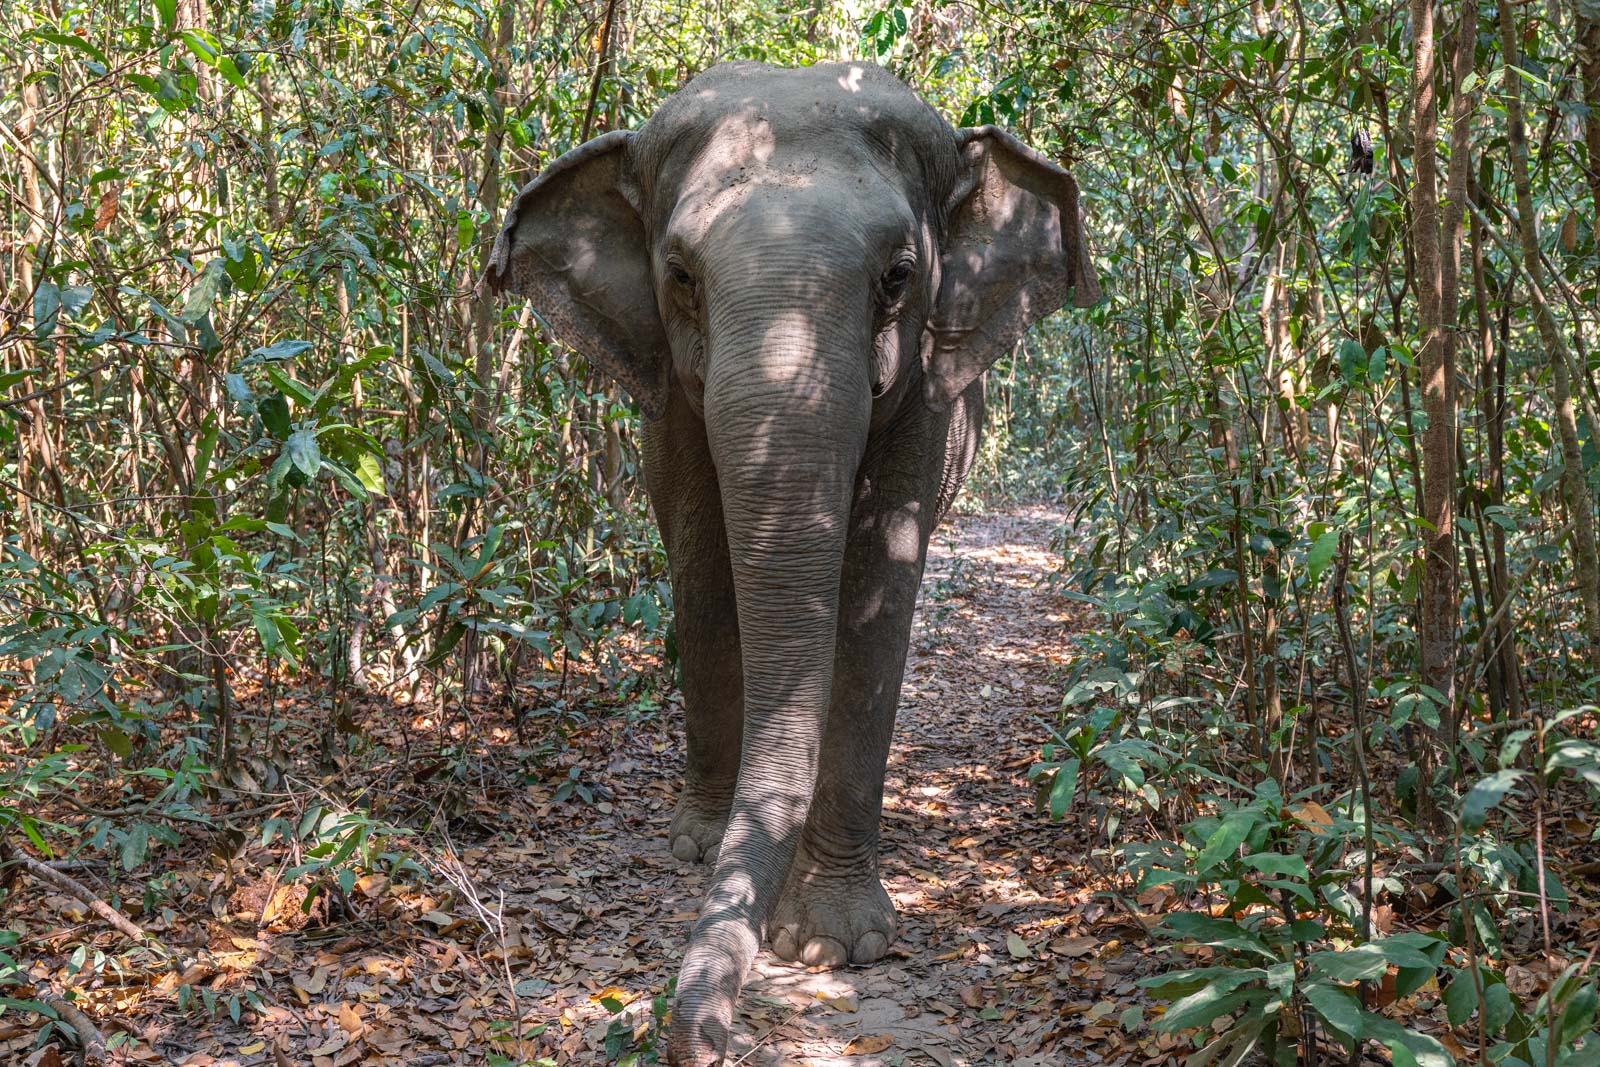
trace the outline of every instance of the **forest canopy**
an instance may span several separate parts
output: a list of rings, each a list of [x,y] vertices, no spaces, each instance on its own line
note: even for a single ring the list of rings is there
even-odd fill
[[[1033,578],[1072,613],[1028,653],[1049,695],[974,762],[1015,783],[1014,823],[1146,960],[1093,1021],[1106,1056],[1330,1062],[1361,1046],[1396,1063],[1600,1064],[1593,948],[1600,940],[1600,549],[1600,6],[1595,0],[1161,3],[592,0],[105,0],[77,3],[0,4],[0,910],[0,1048],[20,1059],[60,1041],[96,1060],[159,1061],[156,1019],[221,1056],[393,1055],[364,1023],[329,1053],[289,1043],[273,1012],[332,1002],[225,956],[276,929],[293,969],[334,941],[430,924],[480,980],[473,1063],[651,1062],[660,1055],[667,971],[636,967],[560,989],[570,931],[529,924],[518,946],[475,863],[595,819],[660,836],[613,754],[642,745],[674,776],[677,647],[664,553],[639,481],[637,405],[549,332],[528,300],[486,298],[477,285],[511,197],[554,159],[602,132],[641,126],[668,95],[720,60],[882,63],[957,126],[999,125],[1075,174],[1103,295],[1092,309],[1051,317],[989,372],[987,436],[962,514],[1052,508],[1051,566]],[[978,1064],[1069,1048],[1068,1029],[1021,1025],[1077,997],[1017,985],[950,1006]],[[960,560],[925,586],[928,642],[976,591]],[[1000,935],[997,956],[1074,967],[1077,947]],[[561,994],[615,1023],[583,1052]],[[981,716],[978,680],[948,714]]]

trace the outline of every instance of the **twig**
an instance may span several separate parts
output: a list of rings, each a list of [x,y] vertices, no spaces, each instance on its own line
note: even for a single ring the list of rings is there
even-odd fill
[[[781,1022],[775,1025],[736,1060],[729,1067],[740,1067],[765,1044],[796,1019],[807,1011],[810,1005],[803,1005]]]
[[[1370,942],[1372,931],[1373,871],[1375,846],[1372,819],[1370,783],[1366,750],[1367,741],[1366,706],[1368,682],[1361,672],[1351,631],[1346,586],[1354,539],[1348,530],[1339,534],[1333,593],[1334,612],[1347,665],[1353,723],[1352,735],[1355,747],[1358,792],[1362,807],[1363,843],[1361,935],[1362,943]],[[1364,1054],[1366,1042],[1358,1038],[1352,1048],[1349,1062],[1353,1065],[1359,1063]],[[1368,989],[1365,982],[1357,984],[1358,1001],[1364,1010],[1368,1004]],[[1428,782],[1420,781],[1419,795],[1427,790]]]
[[[38,995],[37,999],[56,1013],[60,1021],[70,1028],[74,1034],[79,1048],[79,1061],[86,1067],[102,1067],[107,1063],[109,1055],[105,1039],[91,1018],[68,1000],[50,991]]]
[[[131,920],[102,900],[91,890],[66,874],[19,852],[14,852],[9,861],[19,866],[37,879],[77,898],[108,923],[133,940],[158,946],[159,942]]]

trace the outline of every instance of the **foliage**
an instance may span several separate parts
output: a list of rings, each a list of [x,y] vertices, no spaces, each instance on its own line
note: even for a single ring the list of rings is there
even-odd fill
[[[1435,78],[1441,110],[1462,101],[1467,199],[1444,212],[1462,222],[1455,375],[1429,375],[1418,297],[1414,40],[1403,11],[1371,2],[1129,6],[1013,0],[1000,4],[519,3],[112,1],[91,6],[10,4],[0,11],[0,211],[0,847],[105,862],[160,897],[158,869],[199,828],[225,836],[226,810],[276,802],[249,830],[295,854],[288,876],[344,894],[363,873],[408,874],[406,849],[449,817],[382,812],[350,768],[413,762],[437,783],[466,783],[486,743],[472,709],[495,698],[512,706],[529,780],[557,777],[560,802],[607,803],[561,755],[571,736],[617,710],[653,715],[675,660],[663,556],[639,490],[631,402],[547,335],[529,308],[478,301],[473,284],[513,189],[585,135],[638,123],[690,75],[723,58],[799,63],[837,57],[882,61],[958,122],[1003,124],[1078,174],[1107,298],[1087,313],[1046,323],[989,375],[989,432],[968,503],[1058,498],[1073,509],[1056,586],[1086,613],[1034,777],[1055,819],[1086,813],[1127,883],[1181,894],[1169,933],[1216,950],[1222,981],[1167,975],[1169,1030],[1237,1015],[1215,1051],[1367,1037],[1421,1061],[1437,1050],[1361,1000],[1350,983],[1428,969],[1454,1026],[1475,1020],[1492,1062],[1592,1055],[1593,980],[1574,962],[1530,1006],[1481,955],[1574,953],[1544,921],[1563,899],[1548,857],[1575,839],[1526,840],[1560,801],[1594,809],[1596,641],[1586,630],[1580,523],[1597,496],[1600,80],[1582,66],[1599,45],[1593,3],[1485,7],[1475,40],[1455,35],[1456,4],[1435,33],[1444,54],[1463,47],[1471,76]],[[1441,866],[1447,927],[1376,936],[1350,902],[1349,882],[1393,858]],[[1423,498],[1448,479],[1454,652],[1442,676],[1421,654],[1428,552],[1439,534]],[[1512,89],[1532,134],[1531,209],[1542,287],[1519,248]],[[427,754],[391,751],[359,709],[373,695],[432,723]],[[1459,424],[1441,468],[1427,405],[1444,385]],[[965,595],[958,574],[936,591],[938,613]]]

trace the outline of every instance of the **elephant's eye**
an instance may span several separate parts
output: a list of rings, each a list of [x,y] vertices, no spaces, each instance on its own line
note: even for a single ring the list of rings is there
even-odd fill
[[[674,261],[668,263],[668,273],[675,283],[687,290],[692,290],[694,286],[694,280],[685,267],[680,263]]]
[[[885,272],[880,281],[880,290],[885,304],[891,304],[897,301],[904,293],[915,272],[915,263],[909,259],[900,259]]]

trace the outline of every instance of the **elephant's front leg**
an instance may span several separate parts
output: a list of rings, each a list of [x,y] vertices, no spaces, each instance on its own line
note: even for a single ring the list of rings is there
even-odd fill
[[[832,701],[821,753],[815,796],[788,880],[770,927],[773,950],[782,958],[817,966],[870,963],[884,956],[896,933],[895,912],[880,880],[878,857],[883,785],[912,621],[937,491],[937,480],[919,468],[934,458],[923,454],[899,479],[870,480],[872,497],[858,503],[844,568]]]
[[[703,424],[689,413],[680,395],[674,395],[662,420],[644,425],[646,481],[667,551],[674,602],[676,635],[685,711],[686,753],[685,779],[668,836],[670,850],[682,862],[714,862],[727,822],[740,762],[744,707],[741,650],[730,562],[717,480],[705,442]]]

